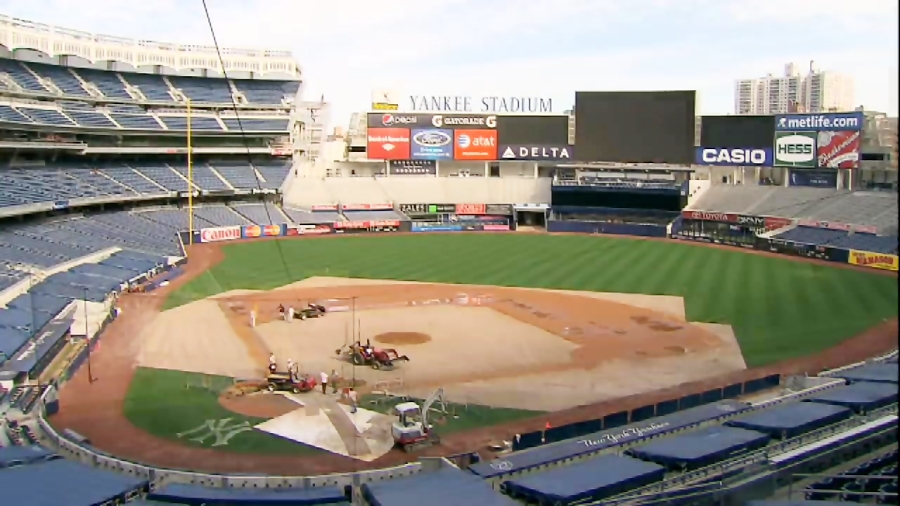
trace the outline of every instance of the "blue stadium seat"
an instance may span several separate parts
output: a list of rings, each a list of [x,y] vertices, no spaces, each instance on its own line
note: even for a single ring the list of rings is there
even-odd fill
[[[233,80],[235,86],[247,99],[249,103],[266,104],[272,104],[276,105],[281,104],[285,97],[289,97],[293,98],[297,93],[299,89],[299,82],[295,81],[273,81],[251,80]]]
[[[41,109],[22,106],[18,107],[19,111],[33,119],[37,123],[58,126],[76,126],[74,122],[57,110],[53,109]]]
[[[273,118],[269,119],[253,118],[245,118],[243,117],[239,120],[233,117],[223,117],[222,120],[229,131],[233,131],[240,132],[242,128],[246,131],[259,131],[288,132],[288,118]]]
[[[168,193],[165,188],[153,182],[140,173],[129,167],[116,167],[103,167],[100,171],[108,177],[141,194],[148,195],[160,195]]]
[[[152,116],[145,114],[127,114],[111,113],[110,115],[115,122],[125,129],[163,130],[161,126]]]
[[[26,116],[13,107],[6,105],[0,105],[0,121],[23,123],[35,123],[30,117]]]
[[[210,191],[223,190],[230,190],[231,188],[224,182],[206,165],[197,164],[193,166],[191,175],[193,183],[197,185],[202,190]],[[186,166],[174,166],[173,169],[187,179],[188,175],[188,171]]]
[[[81,126],[97,128],[118,128],[108,117],[99,112],[87,110],[82,110],[71,108],[64,108],[63,112]]]
[[[279,189],[291,170],[290,164],[280,164],[276,162],[271,163],[261,164],[256,164],[256,169],[262,177],[264,181],[261,182],[262,188],[273,189]]]
[[[0,74],[6,74],[14,81],[25,90],[30,91],[44,93],[49,93],[49,90],[41,84],[39,80],[18,61],[0,58]]]
[[[72,73],[69,68],[55,65],[40,64],[34,63],[27,63],[26,65],[37,74],[45,78],[50,79],[63,94],[67,95],[87,97],[89,95],[86,89],[82,86],[80,82]]]
[[[126,100],[133,100],[132,96],[126,91],[125,85],[120,79],[118,74],[114,72],[80,68],[72,70],[83,78],[82,79],[95,85],[98,90],[107,98]]]
[[[138,88],[148,101],[154,101],[175,102],[169,92],[169,88],[162,76],[153,74],[129,73],[121,73],[122,77],[130,84]]]
[[[245,162],[215,162],[213,168],[232,185],[235,189],[254,189],[260,187],[261,183],[258,179],[254,168],[249,165]]]
[[[222,127],[215,118],[202,116],[191,116],[191,126],[192,130],[219,131],[223,131]],[[170,130],[187,130],[188,124],[188,120],[187,116],[160,116],[160,118]]]
[[[232,103],[231,89],[227,79],[184,77],[170,76],[169,80],[175,88],[180,90],[192,101],[196,102],[213,103]]]
[[[141,174],[159,185],[170,191],[179,192],[186,192],[189,188],[189,184],[185,178],[180,177],[178,173],[168,166],[162,165],[147,165],[145,166],[135,166],[134,169]]]

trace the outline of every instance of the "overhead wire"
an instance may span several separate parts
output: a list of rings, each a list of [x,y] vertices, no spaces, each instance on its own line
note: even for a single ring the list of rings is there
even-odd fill
[[[243,124],[237,103],[229,85],[228,89],[233,111],[237,122],[240,135],[246,154],[248,165],[248,169],[253,171],[253,177],[256,182],[257,188],[263,195],[263,190],[261,182],[254,169],[253,160],[250,145],[249,138]],[[204,13],[226,86],[229,81],[227,70],[208,7],[206,0],[202,0],[202,5]],[[280,241],[276,240],[274,243],[287,279],[290,280],[291,276],[291,271],[285,255]],[[269,202],[266,201],[263,207],[270,225],[276,223],[272,218],[269,208]]]

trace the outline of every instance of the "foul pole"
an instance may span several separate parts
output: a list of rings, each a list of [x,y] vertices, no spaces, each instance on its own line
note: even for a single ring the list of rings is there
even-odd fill
[[[189,245],[193,245],[193,233],[194,229],[193,222],[193,193],[192,141],[192,114],[191,101],[188,97],[186,101],[187,117],[187,139],[186,143],[187,159],[188,198]]]

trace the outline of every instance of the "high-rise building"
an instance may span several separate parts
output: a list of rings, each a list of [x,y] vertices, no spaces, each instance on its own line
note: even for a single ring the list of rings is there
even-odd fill
[[[736,80],[734,97],[735,103],[734,110],[736,114],[783,114],[787,113],[851,111],[854,107],[854,83],[850,76],[831,71],[819,71],[814,62],[810,62],[808,73],[802,76],[795,63],[786,64],[783,77],[770,75],[760,78]]]

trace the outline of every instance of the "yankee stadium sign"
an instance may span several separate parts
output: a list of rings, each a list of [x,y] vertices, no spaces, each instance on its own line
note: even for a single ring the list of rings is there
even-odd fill
[[[405,101],[400,105],[400,109],[419,112],[445,112],[517,114],[521,113],[538,114],[549,114],[553,112],[552,98],[532,97],[498,96],[484,96],[480,97],[456,95],[409,95]]]

